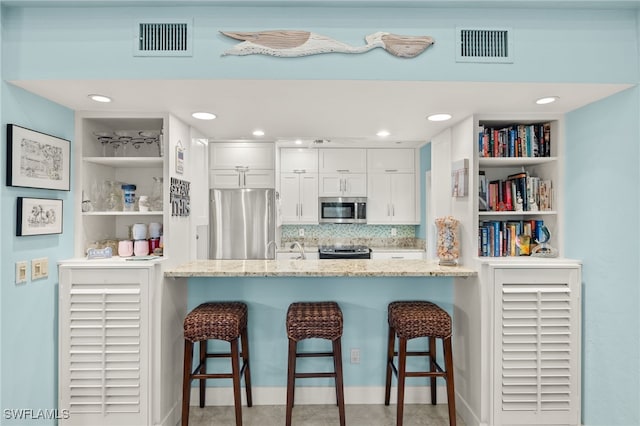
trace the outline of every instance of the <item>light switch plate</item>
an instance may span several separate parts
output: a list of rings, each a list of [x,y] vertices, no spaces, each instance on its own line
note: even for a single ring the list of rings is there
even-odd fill
[[[46,258],[41,258],[33,259],[31,263],[32,267],[32,280],[39,279],[48,278],[48,258],[44,257]]]
[[[27,276],[28,274],[27,261],[19,261],[15,264],[16,268],[15,283],[18,284],[26,283],[28,278]]]

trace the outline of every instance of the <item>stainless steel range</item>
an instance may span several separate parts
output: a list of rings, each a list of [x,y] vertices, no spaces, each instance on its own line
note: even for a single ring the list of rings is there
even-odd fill
[[[342,246],[319,246],[319,259],[371,259],[371,249],[368,247],[360,245],[346,245]]]

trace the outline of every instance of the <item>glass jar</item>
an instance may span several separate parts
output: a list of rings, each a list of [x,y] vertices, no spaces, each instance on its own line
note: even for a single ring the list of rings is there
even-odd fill
[[[163,177],[153,177],[153,183],[152,194],[150,198],[150,207],[152,211],[163,211]]]
[[[437,218],[435,222],[437,229],[437,254],[439,261],[439,265],[448,266],[456,266],[460,253],[460,245],[458,231],[459,221],[451,216]]]

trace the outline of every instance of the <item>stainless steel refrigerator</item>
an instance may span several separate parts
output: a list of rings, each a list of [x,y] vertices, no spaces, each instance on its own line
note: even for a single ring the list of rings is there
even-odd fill
[[[275,259],[275,189],[258,189],[252,188],[250,189],[210,189],[209,210],[210,219],[209,228],[209,259]]]

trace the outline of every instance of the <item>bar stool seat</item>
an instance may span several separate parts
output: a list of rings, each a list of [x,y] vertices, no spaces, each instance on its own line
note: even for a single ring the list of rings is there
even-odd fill
[[[252,407],[251,383],[250,378],[248,337],[247,327],[248,315],[247,304],[240,302],[205,302],[194,308],[184,319],[184,358],[183,381],[182,426],[188,426],[191,383],[194,379],[199,381],[199,406],[204,408],[206,379],[232,379],[233,385],[236,426],[242,426],[240,379],[244,374],[247,406]],[[207,373],[206,364],[207,358],[231,357],[232,373]],[[230,352],[217,353],[207,352],[207,341],[212,339],[230,342]],[[199,342],[199,365],[192,370],[193,347],[195,342]],[[239,362],[240,356],[243,361],[241,368]],[[241,352],[239,348],[239,340],[241,344]]]
[[[286,321],[286,329],[289,342],[288,365],[286,426],[291,426],[294,401],[295,378],[331,377],[335,379],[336,394],[341,426],[345,426],[345,414],[342,363],[341,340],[343,329],[343,314],[337,302],[297,302],[290,305],[287,312]],[[333,358],[334,372],[322,372],[296,373],[296,361],[298,357],[329,357]],[[297,348],[297,343],[302,340],[311,338],[332,340],[332,352],[306,352],[298,353]]]
[[[432,302],[424,301],[396,301],[388,304],[388,321],[389,327],[385,395],[385,405],[389,405],[391,388],[392,373],[396,375],[398,384],[397,409],[397,426],[402,426],[403,416],[405,381],[406,377],[430,377],[431,403],[436,405],[436,377],[442,377],[446,380],[449,417],[450,426],[456,426],[455,399],[452,348],[451,344],[452,324],[451,318],[448,313]],[[429,371],[406,371],[406,356],[425,356],[429,358]],[[428,351],[407,351],[407,341],[415,338],[428,337]],[[442,339],[445,364],[445,370],[436,362],[436,339]],[[398,339],[398,352],[394,351],[396,335]],[[394,363],[394,356],[398,356],[398,364],[397,369]]]

